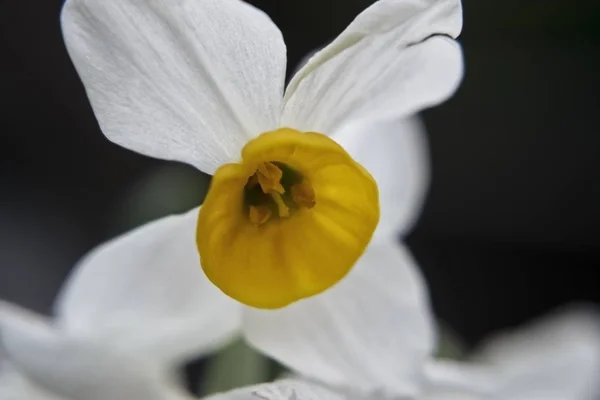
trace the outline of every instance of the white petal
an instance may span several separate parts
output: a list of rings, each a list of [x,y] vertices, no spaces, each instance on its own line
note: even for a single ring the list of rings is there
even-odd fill
[[[332,385],[348,387],[365,392],[380,390],[400,395],[416,393],[423,361],[431,352],[433,344],[433,332],[425,286],[408,250],[396,244],[382,242],[371,245],[347,277],[334,287],[319,295],[300,301],[280,310],[269,311],[246,308],[244,314],[244,332],[249,342],[261,351],[301,374]]]
[[[429,182],[429,161],[426,134],[419,118],[414,117],[409,119],[382,122],[364,125],[359,122],[348,125],[333,136],[353,157],[357,161],[370,172],[377,182],[379,190],[380,208],[380,220],[373,240],[387,239],[401,232],[405,234],[410,230],[418,218]],[[372,134],[364,134],[369,129]]]
[[[184,399],[179,394],[179,389],[167,378],[167,374],[151,358],[116,352],[109,346],[100,345],[70,337],[57,330],[46,321],[23,312],[0,312],[0,341],[12,363],[35,382],[60,396],[81,400],[119,400],[142,399],[147,400]]]
[[[586,307],[572,307],[546,317],[520,330],[493,338],[479,351],[477,359],[489,363],[503,372],[505,383],[503,398],[509,400],[545,400],[549,399],[572,400],[596,400],[600,395],[600,317],[599,310]]]
[[[295,90],[300,80],[330,59],[362,40],[367,39],[371,36],[380,35],[393,31],[397,32],[405,45],[419,42],[435,34],[442,34],[455,38],[459,35],[462,28],[462,6],[460,0],[378,0],[358,15],[340,35],[332,42],[311,56],[309,60],[301,63],[301,68],[294,76],[288,87],[290,92]]]
[[[240,320],[240,307],[238,303],[221,293],[206,277],[201,268],[195,242],[195,233],[198,208],[185,214],[167,217],[147,224],[96,248],[80,262],[58,301],[57,310],[59,321],[66,330],[79,337],[89,337],[107,341],[113,346],[134,351],[151,352],[153,357],[170,362],[176,362],[211,351],[227,342],[238,331]]]
[[[498,383],[500,379],[499,373],[492,368],[482,365],[457,362],[450,360],[431,360],[426,364],[425,371],[427,382],[423,398],[427,400],[500,400],[500,398],[495,397],[498,390]]]
[[[269,383],[242,388],[208,397],[203,400],[342,400],[347,399],[343,395],[315,384],[306,382],[299,380],[286,379]]]
[[[219,165],[239,159],[241,148],[249,138],[278,126],[286,64],[286,51],[280,31],[264,13],[239,0],[179,0],[175,1],[129,0],[67,0],[62,13],[63,34],[71,58],[83,82],[101,128],[109,139],[123,146],[154,157],[187,162],[210,174]]]
[[[463,63],[460,46],[451,39],[440,35],[458,36],[462,25],[461,6],[459,0],[419,0],[415,1],[391,0],[380,0],[366,10],[335,40],[314,56],[294,77],[287,88],[282,123],[297,129],[331,134],[347,120],[365,118],[378,119],[406,117],[424,108],[438,104],[448,98],[456,89],[462,77]]]
[[[502,400],[596,400],[600,394],[600,383],[597,378],[600,374],[600,318],[597,311],[582,308],[568,310],[535,323],[523,329],[491,339],[479,352],[472,363],[461,363],[446,361],[433,361],[427,365],[426,374],[430,383],[427,399],[479,399]]]
[[[54,395],[35,384],[12,365],[8,359],[0,339],[0,400],[58,400],[61,398]],[[17,308],[12,307],[8,304],[0,301],[0,321],[6,313],[19,312]],[[0,329],[0,338],[3,332]]]
[[[67,400],[57,395],[53,394],[37,385],[27,378],[20,372],[11,365],[5,364],[4,365],[0,364],[0,400]]]

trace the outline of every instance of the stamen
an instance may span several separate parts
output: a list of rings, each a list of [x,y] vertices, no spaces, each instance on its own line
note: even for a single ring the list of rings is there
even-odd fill
[[[252,224],[256,226],[262,225],[270,219],[272,212],[270,208],[266,206],[261,205],[257,206],[249,206],[249,218]]]
[[[315,194],[314,190],[311,185],[306,182],[302,182],[291,186],[291,195],[294,202],[300,206],[308,208],[314,207],[316,203],[315,198]]]
[[[283,200],[280,194],[279,193],[271,192],[270,194],[276,204],[278,209],[278,213],[280,217],[288,217],[289,215],[289,209]]]
[[[258,165],[256,174],[259,183],[264,193],[276,192],[280,194],[285,193],[285,190],[280,181],[283,175],[283,171],[274,164],[270,162],[265,162]]]
[[[247,206],[246,212],[251,223],[256,226],[263,224],[274,218],[285,218],[299,208],[312,208],[315,204],[315,193],[311,185],[299,173],[283,163],[265,161],[257,164],[255,173],[248,179],[245,186],[244,199]]]

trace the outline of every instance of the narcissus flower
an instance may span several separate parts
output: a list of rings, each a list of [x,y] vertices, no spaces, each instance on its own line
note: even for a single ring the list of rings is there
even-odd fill
[[[209,279],[225,293],[243,303],[260,308],[277,308],[324,291],[345,276],[367,247],[380,217],[378,188],[371,175],[335,139],[343,130],[360,128],[362,134],[377,138],[377,122],[402,118],[445,100],[454,92],[462,76],[461,47],[453,40],[461,30],[461,8],[458,0],[380,0],[363,12],[329,45],[314,55],[294,76],[284,92],[286,49],[280,31],[265,14],[240,0],[67,0],[62,13],[62,26],[67,49],[82,80],[102,131],[111,141],[149,156],[188,163],[213,176],[212,183],[196,222],[196,245],[202,267]]]

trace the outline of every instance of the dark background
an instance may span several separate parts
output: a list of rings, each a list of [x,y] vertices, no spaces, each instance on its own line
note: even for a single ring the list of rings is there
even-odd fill
[[[466,77],[458,93],[447,103],[424,113],[433,165],[433,182],[421,219],[408,240],[430,284],[435,310],[471,345],[492,331],[520,323],[571,300],[600,301],[600,210],[600,152],[598,94],[600,90],[600,2],[564,0],[468,0],[464,3],[465,25],[461,38],[466,60]],[[200,202],[207,178],[188,167],[153,160],[113,145],[101,135],[80,83],[62,43],[58,19],[61,0],[0,0],[0,297],[47,313],[63,278],[77,259],[94,245],[138,223],[169,212],[182,211]],[[258,0],[251,2],[266,11],[282,30],[287,43],[290,69],[308,52],[327,43],[372,1],[366,0]]]

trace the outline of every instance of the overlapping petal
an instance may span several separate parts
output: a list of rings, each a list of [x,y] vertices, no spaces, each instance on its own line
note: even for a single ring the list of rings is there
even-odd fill
[[[332,134],[350,119],[399,119],[410,115],[424,108],[438,104],[452,95],[461,79],[463,71],[462,53],[459,44],[446,36],[455,37],[459,34],[462,24],[462,12],[459,0],[423,1],[380,0],[359,15],[338,38],[311,58],[308,62],[293,78],[286,91],[282,124],[301,130]]]
[[[14,366],[10,361],[3,347],[1,338],[2,336],[2,331],[0,328],[0,400],[67,400],[43,388],[32,381]],[[4,319],[7,313],[15,313],[20,314],[20,309],[15,307],[10,304],[0,301],[0,321]]]
[[[472,363],[462,363],[447,361],[433,361],[427,365],[426,372],[428,380],[428,399],[440,400],[449,398],[515,400],[596,400],[600,394],[600,384],[597,379],[600,374],[600,318],[597,312],[585,307],[567,309],[536,322],[525,328],[491,338],[476,354]]]
[[[422,279],[408,251],[392,242],[386,243],[373,243],[348,276],[335,286],[320,295],[300,301],[280,310],[270,311],[247,309],[244,313],[244,332],[249,342],[261,351],[301,374],[331,385],[352,387],[364,392],[379,391],[388,391],[397,395],[415,394],[418,390],[422,365],[432,349],[434,339],[427,299]]]
[[[561,310],[514,332],[499,335],[490,339],[477,353],[477,359],[492,365],[503,373],[503,384],[502,391],[504,399],[519,400],[542,400],[554,398],[564,400],[596,400],[600,394],[600,383],[597,379],[600,375],[600,313],[591,307],[581,306],[574,306]]]
[[[6,363],[4,365],[0,365],[0,400],[67,400],[45,390],[28,379],[10,364]]]
[[[23,399],[40,400],[58,400],[58,398],[53,396],[49,393],[45,392],[30,381],[11,364],[4,350],[0,340],[0,400],[19,400]],[[0,301],[0,320],[3,314],[7,312],[7,304]],[[0,339],[2,334],[0,329]]]
[[[423,398],[427,400],[497,400],[496,393],[500,376],[499,372],[488,366],[481,364],[474,364],[459,362],[451,360],[438,360],[432,359],[425,366],[424,373],[426,377],[426,382],[424,390]]]
[[[35,382],[62,397],[84,400],[103,400],[108,399],[119,400],[142,399],[148,400],[183,399],[177,386],[170,381],[170,377],[152,357],[118,351],[107,343],[102,344],[71,337],[57,329],[45,319],[21,309],[4,307],[0,312],[0,342],[11,362]]]
[[[319,67],[342,52],[360,41],[375,35],[381,35],[395,30],[402,44],[406,45],[419,42],[435,34],[441,34],[456,38],[462,30],[462,6],[460,0],[378,0],[356,17],[348,27],[331,43],[311,56],[296,73],[288,86],[287,97],[296,89],[300,81]]]
[[[67,0],[62,12],[62,28],[68,51],[83,82],[102,131],[111,140],[125,147],[150,156],[186,162],[210,174],[220,165],[237,160],[241,149],[247,140],[258,134],[278,127],[286,66],[286,51],[280,31],[265,14],[240,0],[179,0],[175,1],[147,0]]]
[[[198,209],[194,209],[185,214],[166,217],[149,223],[100,246],[87,255],[78,265],[74,274],[67,283],[57,303],[57,320],[63,329],[78,337],[105,341],[118,348],[150,353],[154,357],[167,362],[180,362],[189,357],[195,357],[218,348],[236,334],[240,325],[239,304],[221,293],[206,277],[201,269],[195,243],[195,234]]]
[[[348,124],[331,137],[342,145],[354,159],[368,170],[378,183],[380,206],[380,220],[372,240],[385,240],[399,233],[403,234],[409,231],[417,219],[424,200],[430,177],[427,141],[423,125],[418,117],[414,117],[397,121],[359,121]]]

